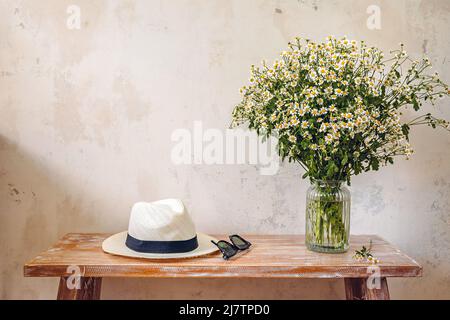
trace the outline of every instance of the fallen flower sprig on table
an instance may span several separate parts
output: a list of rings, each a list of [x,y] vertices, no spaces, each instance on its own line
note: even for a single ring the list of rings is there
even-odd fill
[[[380,260],[374,257],[371,252],[372,248],[372,241],[370,241],[369,247],[362,246],[362,249],[358,250],[355,250],[355,254],[354,254],[353,258],[359,261],[365,260],[370,263],[376,264],[380,262]]]

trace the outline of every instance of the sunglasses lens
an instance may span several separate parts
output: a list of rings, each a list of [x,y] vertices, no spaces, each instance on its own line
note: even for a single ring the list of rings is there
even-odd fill
[[[224,241],[220,241],[219,240],[218,245],[221,250],[226,256],[230,257],[236,254],[236,249],[231,246],[231,245]]]
[[[241,250],[247,249],[250,245],[251,244],[239,236],[235,235],[234,235],[230,237],[230,239],[235,246]]]

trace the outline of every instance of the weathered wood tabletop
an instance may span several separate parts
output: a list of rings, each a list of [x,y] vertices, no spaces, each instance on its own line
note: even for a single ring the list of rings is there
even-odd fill
[[[209,278],[227,277],[248,278],[345,278],[347,299],[389,299],[386,277],[416,277],[422,275],[422,267],[412,259],[389,243],[375,235],[357,235],[351,237],[348,253],[338,254],[324,254],[308,251],[304,245],[304,235],[244,235],[252,244],[252,248],[227,261],[223,260],[219,252],[197,258],[159,260],[139,259],[112,255],[102,252],[101,243],[110,234],[67,234],[59,242],[24,265],[24,275],[28,277],[61,277],[58,295],[58,299],[98,299],[100,295],[101,281],[103,277],[186,277]],[[368,245],[372,239],[372,252],[381,262],[375,265],[366,262],[356,261],[353,256],[355,250]],[[70,289],[68,282],[74,275],[74,270],[80,270],[79,288]],[[217,235],[220,240],[228,237]]]

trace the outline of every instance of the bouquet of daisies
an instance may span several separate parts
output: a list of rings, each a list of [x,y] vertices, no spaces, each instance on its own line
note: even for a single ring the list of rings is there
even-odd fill
[[[381,165],[393,163],[395,156],[402,155],[408,157],[412,152],[408,139],[410,127],[418,125],[449,128],[449,123],[430,114],[422,114],[409,122],[401,122],[401,109],[411,107],[418,112],[424,102],[434,103],[436,99],[449,94],[448,86],[441,81],[436,74],[429,73],[430,63],[428,59],[414,60],[407,55],[402,45],[387,57],[377,48],[367,46],[363,41],[359,42],[345,38],[328,37],[325,42],[317,43],[307,39],[297,38],[272,66],[263,61],[260,67],[251,66],[250,84],[241,88],[242,100],[234,109],[232,126],[246,123],[260,135],[267,136],[277,132],[279,139],[278,150],[281,157],[299,163],[305,170],[304,178],[308,177],[312,180],[345,180],[349,185],[351,176],[370,170],[378,170]]]

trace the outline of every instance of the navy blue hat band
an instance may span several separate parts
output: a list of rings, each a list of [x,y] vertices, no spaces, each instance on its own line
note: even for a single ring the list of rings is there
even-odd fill
[[[127,247],[134,251],[146,253],[182,253],[192,251],[198,247],[198,243],[197,236],[191,239],[186,240],[168,241],[147,241],[139,240],[127,234],[127,238],[125,243]]]

